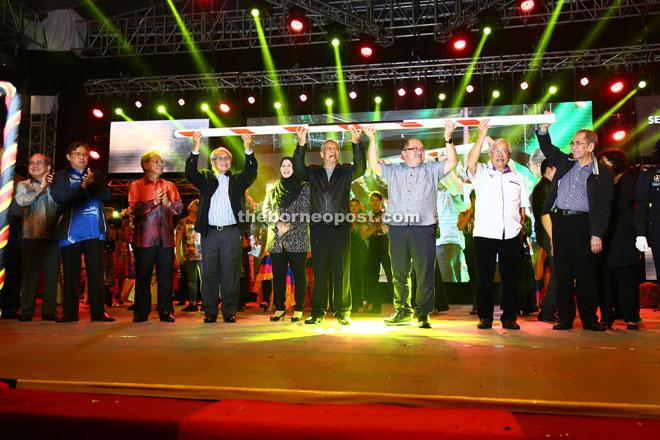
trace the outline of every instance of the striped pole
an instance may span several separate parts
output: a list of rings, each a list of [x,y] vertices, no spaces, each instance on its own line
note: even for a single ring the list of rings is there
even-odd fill
[[[8,242],[9,232],[10,206],[13,194],[14,184],[15,165],[17,154],[18,128],[21,118],[21,99],[12,83],[0,81],[0,96],[5,96],[5,104],[8,110],[6,122],[3,135],[4,147],[0,167],[0,289],[3,289],[5,278],[5,252]],[[14,256],[14,258],[20,258],[20,256]]]
[[[542,114],[538,115],[518,115],[464,118],[442,118],[390,121],[382,121],[336,124],[307,124],[235,127],[207,128],[200,128],[203,137],[233,136],[245,134],[258,135],[287,134],[295,134],[299,127],[305,127],[310,133],[319,133],[349,131],[353,128],[362,128],[367,125],[372,125],[378,130],[397,130],[443,128],[446,120],[453,121],[459,127],[476,127],[484,119],[490,119],[490,126],[506,126],[531,124],[555,123],[555,114]],[[173,131],[176,138],[191,137],[196,130],[186,129]]]

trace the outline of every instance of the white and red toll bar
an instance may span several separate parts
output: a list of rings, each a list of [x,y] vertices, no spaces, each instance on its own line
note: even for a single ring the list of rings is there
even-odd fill
[[[290,134],[295,133],[299,126],[306,127],[310,133],[318,133],[348,131],[352,128],[362,128],[368,125],[373,125],[378,130],[395,130],[443,128],[446,120],[454,121],[458,127],[475,127],[484,119],[490,119],[490,126],[497,126],[528,125],[534,124],[555,123],[555,114],[541,114],[539,115],[518,115],[483,117],[451,118],[440,118],[394,121],[380,121],[338,124],[311,124],[256,126],[211,128],[200,128],[203,137],[235,136],[245,134],[257,135]],[[196,130],[187,129],[174,131],[175,137],[191,137]]]

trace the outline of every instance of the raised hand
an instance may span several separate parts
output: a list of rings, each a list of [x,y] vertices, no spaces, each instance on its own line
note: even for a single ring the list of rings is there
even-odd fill
[[[375,141],[375,134],[376,130],[374,125],[368,125],[363,128],[365,134],[370,141]]]
[[[546,131],[548,131],[548,129],[551,124],[549,123],[545,123],[540,125],[541,130]],[[547,110],[543,112],[545,113],[543,114],[551,114],[553,113]]]
[[[445,132],[444,136],[445,140],[449,140],[453,138],[452,137],[454,131],[457,127],[456,123],[450,120],[445,120],[444,124],[445,128]]]
[[[360,143],[361,136],[362,132],[362,128],[358,128],[354,126],[352,126],[350,130],[351,132],[352,143]]]
[[[298,141],[298,145],[302,146],[306,145],[308,129],[307,128],[303,126],[299,126],[296,131],[296,133]]]
[[[244,149],[246,151],[251,151],[252,149],[252,144],[253,140],[251,135],[247,133],[245,133],[241,135],[242,141],[243,139]]]
[[[479,135],[484,137],[487,135],[488,131],[491,126],[489,124],[490,120],[491,119],[488,118],[481,120],[478,126],[478,131]]]
[[[83,175],[83,179],[81,185],[82,187],[86,189],[87,188],[94,183],[95,180],[93,172],[91,172],[88,168],[87,173]]]
[[[197,130],[193,135],[193,151],[198,153],[201,145],[202,134],[201,131]]]

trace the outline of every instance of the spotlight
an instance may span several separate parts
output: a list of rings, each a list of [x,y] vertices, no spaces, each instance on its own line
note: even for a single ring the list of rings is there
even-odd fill
[[[257,8],[253,8],[251,11],[251,15],[254,17],[258,17],[259,15],[259,10]]]
[[[446,99],[446,95],[445,93],[441,93],[438,95],[438,99],[441,101],[447,100]]]
[[[96,151],[92,150],[93,151],[90,151],[89,155],[92,159],[97,160],[100,158],[100,154]]]
[[[329,98],[328,97],[325,101],[326,106],[332,106],[333,104],[333,100]]]
[[[293,33],[299,33],[303,31],[307,26],[307,20],[305,15],[305,11],[297,7],[291,5],[288,8],[287,14],[289,22],[289,27]]]
[[[523,90],[527,90],[529,88],[529,84],[525,81],[524,81],[520,83],[520,88]]]
[[[99,119],[104,117],[104,114],[102,110],[98,108],[93,108],[92,111],[92,113],[94,117]]]
[[[551,94],[555,94],[558,90],[556,86],[551,86],[549,89],[549,93]]]
[[[332,46],[337,47],[339,46],[340,42],[338,38],[333,38],[331,41]]]
[[[621,141],[625,139],[627,135],[627,132],[624,130],[623,129],[619,129],[612,134],[612,139],[615,141]]]
[[[622,81],[616,81],[610,85],[610,91],[615,94],[617,94],[621,92],[624,88],[624,85]]]
[[[491,27],[487,26],[483,29],[483,33],[486,35],[487,35],[491,34],[492,30]]]
[[[498,90],[494,90],[492,93],[492,97],[494,98],[498,98],[500,96],[500,92]]]
[[[587,76],[583,76],[580,80],[580,85],[584,87],[588,85],[590,82],[589,78]]]
[[[382,102],[382,98],[380,96],[376,96],[374,99],[374,100],[376,104],[380,104]]]
[[[162,105],[157,107],[157,111],[160,113],[164,113],[166,112],[166,108]]]
[[[647,84],[646,81],[642,80],[638,83],[638,87],[641,89],[645,88]]]
[[[420,96],[424,93],[424,90],[422,86],[416,86],[414,90],[415,95]]]
[[[294,18],[290,20],[289,25],[292,31],[297,33],[302,31],[304,28],[304,23],[300,20],[296,18]]]
[[[533,0],[527,0],[519,2],[519,6],[520,10],[524,13],[528,13],[532,11],[535,7],[535,1]]]
[[[201,110],[205,112],[209,110],[209,108],[208,104],[205,103],[201,105]]]
[[[230,112],[231,109],[229,105],[225,103],[221,103],[219,106],[220,111],[225,114]]]
[[[136,100],[134,104],[137,109],[142,108],[143,105],[141,101],[140,100]]]
[[[123,110],[121,108],[117,108],[116,107],[115,112],[117,115],[121,115],[123,114]]]
[[[280,102],[275,102],[274,105],[275,109],[281,109],[282,106]]]
[[[474,89],[474,88],[471,84],[466,87],[466,92],[469,93],[473,93]]]
[[[180,106],[184,106],[186,102],[183,98],[181,98],[177,101],[179,105]]]
[[[397,91],[398,96],[402,97],[406,95],[406,89],[403,87],[399,87]]]
[[[306,102],[308,99],[308,95],[304,92],[302,92],[299,96],[299,100],[302,102]]]
[[[248,96],[247,100],[249,104],[254,104],[256,102],[256,98],[254,96],[250,95],[251,96]]]
[[[453,44],[454,49],[458,51],[461,51],[465,49],[467,45],[466,39],[460,38],[456,40],[455,40]]]
[[[360,49],[360,53],[364,58],[368,58],[372,56],[373,54],[373,49],[371,46],[367,45],[363,45]]]
[[[348,93],[350,99],[353,100],[357,99],[358,95],[358,92],[354,89],[349,91],[349,95]]]

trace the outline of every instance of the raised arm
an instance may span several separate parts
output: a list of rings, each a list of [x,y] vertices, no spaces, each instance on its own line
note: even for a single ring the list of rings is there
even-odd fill
[[[369,140],[368,152],[367,154],[369,167],[372,171],[372,172],[378,176],[382,176],[382,168],[378,159],[378,154],[376,142],[375,131],[375,126],[367,126],[363,129],[365,134]]]
[[[258,164],[252,149],[252,137],[248,134],[241,135],[244,144],[245,160],[245,165],[243,170],[237,178],[240,183],[242,189],[245,190],[251,186],[256,179],[258,170]]]
[[[446,148],[446,156],[445,165],[443,173],[445,175],[447,174],[457,166],[458,162],[458,156],[456,150],[454,142],[453,144],[452,136],[455,129],[456,125],[453,121],[445,120],[445,132],[444,136]]]
[[[352,145],[353,153],[352,180],[355,180],[362,176],[366,170],[366,162],[365,153],[361,143],[361,137],[362,129],[355,128],[351,128]]]
[[[196,131],[193,135],[193,148],[191,154],[186,161],[185,167],[185,171],[186,177],[197,189],[201,189],[204,177],[198,170],[198,162],[199,158],[202,135],[200,131]]]
[[[298,127],[296,132],[298,143],[293,155],[293,168],[295,176],[302,180],[307,181],[309,180],[308,175],[308,168],[305,163],[305,155],[306,151],[307,135],[308,131],[306,127],[301,126]]]
[[[561,161],[566,159],[567,155],[564,153],[557,147],[552,144],[548,130],[550,125],[551,124],[541,124],[536,133],[539,145],[544,155],[553,166],[557,166]],[[552,114],[548,111],[545,111],[544,114]]]
[[[472,148],[468,154],[467,163],[467,167],[471,175],[474,176],[476,172],[478,160],[481,153],[481,149],[485,138],[486,138],[488,130],[490,127],[489,123],[490,119],[484,119],[479,123],[478,128],[478,136]]]

